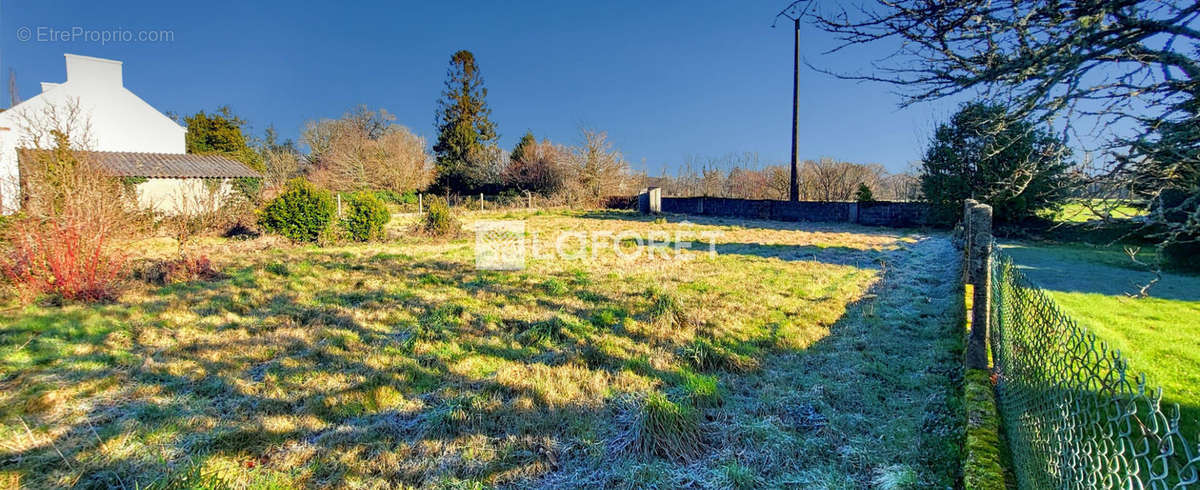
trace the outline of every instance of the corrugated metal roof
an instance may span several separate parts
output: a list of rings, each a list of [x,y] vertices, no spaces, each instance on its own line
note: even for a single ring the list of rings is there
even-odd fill
[[[127,177],[166,178],[225,178],[262,177],[262,175],[239,162],[224,156],[213,154],[181,154],[97,151],[82,151],[81,153],[116,176]],[[23,156],[46,152],[48,150],[38,150],[20,149]]]

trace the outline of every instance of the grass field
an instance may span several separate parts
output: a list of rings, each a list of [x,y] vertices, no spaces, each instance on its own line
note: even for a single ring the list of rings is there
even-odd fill
[[[289,246],[267,238],[238,242],[211,239],[202,244],[227,278],[162,287],[137,283],[114,305],[11,306],[0,315],[0,472],[31,487],[324,487],[373,488],[394,485],[464,488],[509,487],[952,487],[957,478],[961,432],[961,294],[956,283],[958,256],[946,237],[846,227],[712,219],[654,221],[626,213],[493,213],[474,217],[525,219],[528,231],[543,235],[564,231],[720,231],[713,257],[699,243],[689,260],[623,260],[609,250],[581,260],[532,258],[523,272],[475,271],[472,236],[442,243],[408,236],[399,221],[387,243],[318,248]],[[151,240],[129,247],[147,256],[170,254],[170,242]]]
[[[1131,371],[1146,373],[1150,387],[1163,386],[1165,403],[1180,403],[1193,442],[1200,437],[1200,303],[1200,276],[1165,273],[1163,280],[1150,291],[1152,297],[1139,299],[1127,296],[1154,276],[1132,263],[1120,246],[1105,247],[1082,245],[1050,245],[1019,243],[1002,247],[1035,283],[1048,291],[1051,297],[1068,314],[1130,360]]]
[[[1089,221],[1107,219],[1120,220],[1132,218],[1146,214],[1145,210],[1136,207],[1130,203],[1116,200],[1093,199],[1088,201],[1078,200],[1065,204],[1058,211],[1044,213],[1044,217],[1051,219],[1055,221],[1080,223]]]

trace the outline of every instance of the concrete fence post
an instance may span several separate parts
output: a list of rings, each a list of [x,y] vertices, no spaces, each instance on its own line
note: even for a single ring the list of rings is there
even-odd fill
[[[662,214],[661,193],[661,188],[657,187],[650,187],[648,190],[649,213],[654,214]]]
[[[423,194],[418,193],[418,214],[423,214]]]
[[[972,323],[966,351],[966,364],[968,369],[989,369],[987,350],[990,322],[991,297],[992,223],[992,207],[984,204],[977,204],[971,207],[966,219],[970,231],[967,268],[969,271],[970,283],[973,287]]]
[[[970,257],[971,253],[971,229],[970,225],[971,221],[970,217],[972,208],[980,203],[972,199],[966,199],[963,206],[961,226],[962,226],[962,242],[964,263],[963,278],[964,283],[970,283],[971,279]]]

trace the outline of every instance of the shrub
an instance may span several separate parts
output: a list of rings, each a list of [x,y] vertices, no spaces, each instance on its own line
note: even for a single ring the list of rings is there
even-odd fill
[[[1195,220],[1195,216],[1200,216],[1200,198],[1195,197],[1200,193],[1200,186],[1187,191],[1176,189],[1164,190],[1157,205],[1162,216],[1161,221],[1165,222],[1169,227],[1180,231],[1176,234],[1166,233],[1155,238],[1171,238],[1162,245],[1162,253],[1169,266],[1178,270],[1191,271],[1200,271],[1200,234],[1194,232],[1188,233],[1189,225],[1192,230],[1196,229],[1196,224],[1188,225],[1189,220]]]
[[[864,183],[860,183],[858,187],[854,197],[856,202],[871,202],[875,201],[873,193],[871,189],[868,185]]]
[[[10,246],[0,263],[0,271],[15,289],[20,298],[27,302],[43,294],[53,294],[62,299],[78,301],[105,301],[115,299],[126,264],[126,256],[111,246],[113,235],[105,233],[102,227],[97,234],[87,223],[72,219],[44,220],[26,218],[13,221],[6,232]]]
[[[386,190],[376,190],[373,195],[383,202],[400,205],[411,204],[416,204],[418,201],[418,197],[415,191],[407,191],[403,193],[399,193],[394,191],[384,189]]]
[[[346,201],[348,207],[341,223],[350,239],[357,241],[366,241],[383,236],[383,228],[390,220],[391,216],[386,206],[372,194],[364,192],[352,193]]]
[[[426,234],[433,236],[449,236],[457,234],[461,229],[461,225],[453,215],[445,200],[438,198],[434,198],[429,201],[428,207],[419,225],[421,231]]]
[[[71,132],[52,128],[30,126],[25,129],[33,134],[46,129],[53,138],[54,148],[47,150],[36,149],[27,150],[22,171],[23,216],[11,219],[0,242],[5,245],[0,253],[0,275],[8,280],[22,300],[29,301],[43,294],[52,294],[61,299],[77,301],[102,301],[115,299],[127,265],[126,256],[114,243],[144,226],[142,213],[131,212],[122,183],[100,167],[67,136]],[[68,105],[63,113],[53,106],[48,107],[43,120],[63,122],[75,119],[79,114],[77,106]]]
[[[433,176],[425,139],[402,126],[394,124],[394,117],[383,110],[372,110],[360,105],[337,120],[310,121],[302,132],[302,141],[313,150],[306,158],[313,163],[306,175],[326,188],[342,191],[381,189],[403,194],[427,187]]]
[[[567,170],[564,164],[566,150],[545,140],[540,143],[533,142],[530,134],[530,140],[520,151],[514,150],[514,155],[508,163],[503,172],[502,177],[505,184],[521,191],[527,191],[545,196],[550,196],[563,190],[567,184]]]
[[[1166,244],[1163,248],[1163,255],[1169,266],[1178,270],[1195,272],[1200,270],[1200,241],[1191,241],[1187,242],[1174,242]]]
[[[315,242],[330,225],[336,211],[334,202],[329,192],[316,187],[303,178],[297,178],[288,182],[285,191],[269,203],[260,213],[259,222],[263,228],[298,242]]]
[[[152,283],[165,285],[200,280],[211,280],[223,277],[219,272],[214,269],[208,257],[203,255],[197,256],[184,255],[174,259],[160,260],[152,262],[138,274],[142,279]]]

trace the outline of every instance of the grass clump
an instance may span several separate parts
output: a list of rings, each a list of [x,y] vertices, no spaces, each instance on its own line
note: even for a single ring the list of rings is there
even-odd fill
[[[618,442],[619,449],[643,455],[651,455],[675,461],[681,461],[698,454],[702,448],[702,443],[699,422],[699,411],[689,406],[675,403],[661,393],[653,392],[629,409],[625,416],[628,427]]]
[[[264,270],[272,274],[283,277],[287,277],[292,274],[286,263],[280,262],[271,262],[264,267]]]
[[[685,398],[696,408],[714,408],[723,404],[723,396],[716,376],[697,374],[685,368],[680,370],[681,388]]]
[[[679,354],[684,359],[696,370],[707,372],[722,370],[737,373],[744,373],[757,370],[759,366],[758,360],[746,353],[738,352],[732,348],[704,338],[699,338],[682,347]]]
[[[556,278],[552,278],[545,281],[541,284],[541,289],[548,294],[557,295],[561,295],[567,293],[567,285],[562,281]]]
[[[762,482],[752,469],[738,463],[733,462],[722,466],[721,471],[724,481],[730,488],[741,489],[749,489],[762,487]]]
[[[651,288],[646,291],[646,295],[651,303],[646,313],[649,318],[662,326],[673,327],[682,325],[685,320],[685,312],[682,303],[677,296],[667,291],[655,288]]]

